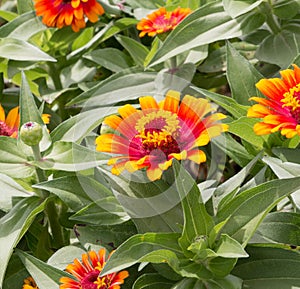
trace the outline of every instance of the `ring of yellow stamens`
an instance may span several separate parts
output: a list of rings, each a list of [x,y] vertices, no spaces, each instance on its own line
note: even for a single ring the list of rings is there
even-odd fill
[[[298,84],[292,88],[287,92],[283,94],[284,98],[280,101],[284,103],[282,106],[283,107],[288,107],[292,109],[292,111],[294,111],[300,107],[300,84]],[[297,94],[298,92],[299,96],[295,96],[296,92]]]

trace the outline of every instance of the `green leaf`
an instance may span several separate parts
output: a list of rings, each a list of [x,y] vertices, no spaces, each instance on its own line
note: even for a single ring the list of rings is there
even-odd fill
[[[10,22],[16,18],[17,16],[18,18],[18,14],[11,11],[0,10],[0,17],[9,22]],[[3,24],[2,28],[4,26]],[[1,28],[0,30],[1,32]]]
[[[114,248],[118,247],[129,238],[136,234],[137,232],[135,225],[130,221],[121,224],[97,226],[94,225],[76,226],[76,235],[82,245],[89,243],[94,244],[99,244],[105,247],[110,251],[112,247]]]
[[[20,108],[20,127],[24,124],[28,122],[34,122],[38,123],[42,126],[43,130],[43,137],[39,145],[41,152],[45,150],[51,145],[51,141],[47,128],[42,119],[41,114],[39,110],[36,105],[34,98],[32,94],[24,72],[22,72],[22,81],[21,85],[19,102]]]
[[[56,288],[60,284],[58,280],[62,277],[69,277],[71,276],[67,273],[63,271],[53,267],[36,258],[32,256],[27,253],[20,250],[17,250],[17,254],[20,258],[26,268],[37,284],[39,288],[39,289],[43,289]]]
[[[242,169],[236,174],[224,182],[219,186],[216,189],[213,194],[213,206],[218,210],[220,210],[224,204],[224,199],[225,197],[227,202],[228,200],[226,197],[236,190],[240,189],[239,188],[248,176],[248,175],[253,168],[254,166],[261,157],[261,153],[254,158]]]
[[[249,258],[240,260],[236,267],[234,269],[232,273],[242,279],[245,286],[250,289],[288,289],[300,287],[300,279],[299,275],[300,261],[300,256],[299,251],[293,250],[287,245],[277,245],[269,244],[261,245],[253,245],[246,247],[250,257]]]
[[[69,171],[79,171],[95,167],[103,163],[103,161],[108,159],[109,156],[99,152],[91,150],[83,146],[70,142],[61,142],[59,141],[54,143],[52,148],[50,152],[43,156],[42,160],[31,162],[42,169],[47,169]]]
[[[229,275],[221,279],[216,279],[205,281],[205,288],[210,289],[242,289],[243,281],[235,276],[231,275]]]
[[[29,11],[32,11],[32,2],[29,0],[17,0],[17,3],[18,13],[21,14],[25,13]]]
[[[179,241],[180,246],[187,256],[191,256],[191,252],[187,249],[194,241],[196,237],[204,236],[208,236],[214,225],[214,222],[212,218],[207,212],[205,206],[202,201],[200,192],[194,180],[178,162],[173,162],[173,171],[174,171],[176,187],[180,197],[184,215],[184,225],[182,235]]]
[[[224,0],[222,1],[225,9],[230,16],[234,18],[241,15],[246,13],[252,10],[258,6],[264,1],[262,0],[258,0],[260,1],[254,0],[229,0]]]
[[[10,59],[21,61],[45,61],[56,62],[56,59],[53,58],[35,46],[26,42],[22,40],[11,38],[0,38],[0,57]]]
[[[223,108],[228,112],[234,116],[235,118],[239,118],[245,116],[249,107],[238,104],[233,98],[229,97],[219,94],[200,88],[196,87],[193,86],[192,89],[202,94],[209,99],[216,103]]]
[[[237,37],[242,34],[241,25],[237,20],[231,18],[224,10],[222,3],[218,2],[213,2],[203,6],[189,15],[170,33],[149,63],[145,63],[146,66],[153,66],[166,60],[174,56],[199,46],[215,42],[215,41]]]
[[[227,78],[229,83],[232,96],[239,104],[249,105],[249,98],[255,96],[260,95],[258,89],[256,89],[255,84],[263,77],[244,57],[239,54],[229,42],[227,42]]]
[[[137,279],[133,285],[132,289],[156,289],[158,288],[171,289],[171,288],[174,283],[174,281],[172,281],[161,276],[161,275],[154,273],[150,273],[152,274],[145,274],[141,276]]]
[[[115,106],[109,109],[106,107],[91,109],[87,111],[83,111],[76,115],[66,120],[57,126],[51,133],[51,138],[53,142],[60,141],[72,142],[76,142],[81,143],[82,139],[92,132],[92,130],[99,126],[102,122],[104,117],[110,114],[116,114],[119,107]]]
[[[154,81],[157,73],[147,72],[142,72],[136,69],[130,69],[115,74],[100,82],[90,89],[84,92],[77,97],[71,101],[66,105],[80,104],[84,103],[86,107],[94,107],[99,106],[112,105],[119,102],[124,101],[132,100],[144,95],[153,95],[155,91]]]
[[[114,35],[128,28],[137,23],[137,20],[132,18],[122,18],[114,22],[113,21],[108,24],[102,29],[87,43],[83,46],[69,54],[67,58],[67,59],[71,59],[75,57],[75,58],[91,49],[96,47],[101,43],[108,39]]]
[[[299,176],[300,172],[300,164],[289,162],[284,162],[277,158],[265,156],[263,159],[263,160],[272,170],[276,175],[277,177],[281,179],[286,178],[290,178]]]
[[[0,219],[0,247],[3,248],[0,252],[0,261],[2,269],[0,271],[0,285],[2,285],[3,280],[7,264],[12,253],[14,248],[26,232],[34,219],[36,215],[43,211],[45,204],[45,202],[41,204],[39,198],[35,197],[30,197],[24,199],[20,201],[5,215]]]
[[[88,59],[114,72],[118,72],[123,70],[132,66],[132,62],[130,58],[130,57],[123,52],[118,49],[111,47],[107,47],[109,48],[106,48],[94,50],[84,55],[83,57]]]
[[[300,36],[287,30],[283,30],[276,34],[272,34],[265,38],[259,47],[256,53],[256,57],[261,61],[262,61],[278,65],[279,67],[284,68],[288,67],[299,53],[299,49],[298,45]]]
[[[256,232],[257,235],[261,237],[268,242],[284,243],[287,244],[300,245],[300,218],[299,214],[295,213],[285,212],[275,212],[267,215],[263,222],[261,223]]]
[[[249,256],[245,251],[240,243],[226,234],[221,234],[221,236],[219,242],[220,242],[215,250],[216,254],[221,257],[226,258],[244,258]]]
[[[74,220],[78,223],[86,223],[95,225],[99,226],[100,225],[111,225],[120,224],[125,222],[129,220],[130,218],[127,213],[125,213],[121,205],[120,206],[115,197],[107,197],[98,200],[97,204],[93,203],[83,208],[70,217],[70,220]]]
[[[30,192],[26,191],[23,187],[8,176],[4,174],[0,174],[0,185],[1,189],[4,193],[0,194],[0,209],[6,211],[10,210],[12,207],[12,198],[15,197],[27,197],[32,196],[32,192]]]
[[[295,0],[279,0],[275,2],[274,1],[273,5],[272,10],[277,17],[285,19],[290,19],[297,15],[300,5],[299,1]]]
[[[30,12],[20,15],[17,17],[13,17],[15,18],[11,21],[0,27],[0,37],[5,38],[13,38],[25,41],[29,40],[33,35],[46,29],[48,28],[40,22],[34,11],[30,11]]]
[[[167,250],[181,254],[181,250],[178,244],[178,238],[180,235],[176,233],[148,233],[144,234],[139,234],[131,237],[118,247],[105,266],[102,271],[100,275],[105,275],[111,273],[122,270],[135,264],[139,262],[144,256],[153,251],[163,249]]]
[[[22,147],[18,144],[16,139],[7,137],[0,136],[0,173],[2,173],[13,178],[27,178],[33,176],[35,173],[34,167],[29,165],[26,154],[27,151],[23,152]]]
[[[134,60],[136,64],[143,67],[144,66],[144,62],[149,52],[149,50],[142,44],[131,38],[125,36],[119,35],[117,36],[115,36],[118,41],[128,52],[131,56],[133,60]]]
[[[280,200],[299,189],[300,183],[300,177],[288,179],[273,180],[242,192],[236,196],[233,200],[228,203],[218,212],[217,216],[219,222],[226,221],[220,232],[221,233],[225,233],[232,237],[241,243],[246,244],[266,215]]]
[[[256,135],[253,129],[253,126],[257,123],[257,119],[245,117],[245,116],[229,123],[229,132],[237,136],[258,148],[259,149],[263,149],[264,147],[264,143],[268,141],[268,136],[260,136]]]

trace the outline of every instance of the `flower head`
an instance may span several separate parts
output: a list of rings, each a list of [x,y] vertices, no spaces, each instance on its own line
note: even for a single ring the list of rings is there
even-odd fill
[[[22,288],[23,289],[39,289],[34,280],[31,276],[29,277],[24,280],[24,284]]]
[[[201,146],[207,145],[212,137],[218,136],[222,132],[227,130],[227,125],[218,122],[226,116],[220,113],[210,114],[213,110],[207,99],[198,99],[186,94],[180,104],[180,93],[175,91],[169,91],[163,101],[158,104],[153,97],[149,96],[139,98],[141,110],[137,110],[132,106],[128,104],[119,109],[120,116],[113,115],[106,118],[103,123],[114,129],[116,133],[104,134],[96,138],[97,151],[108,152],[119,155],[109,160],[108,164],[113,165],[112,174],[119,174],[125,169],[131,172],[145,168],[149,179],[153,181],[161,178],[163,171],[168,169],[171,165],[174,158],[178,160],[190,160],[198,164],[206,161],[206,154],[197,148]]]
[[[64,277],[60,278],[61,286],[60,284],[60,289],[120,289],[120,285],[124,283],[124,279],[128,277],[128,271],[122,271],[118,273],[114,273],[108,274],[102,277],[98,277],[103,268],[106,262],[105,254],[106,254],[105,249],[100,249],[98,254],[94,251],[90,251],[82,255],[82,259],[81,263],[78,259],[75,259],[73,264],[69,264],[66,269],[67,272],[73,275],[75,279]],[[111,253],[108,258],[109,259]]]
[[[3,108],[0,103],[0,136],[6,136],[16,138],[18,137],[18,131],[20,122],[19,107],[16,107],[12,109],[8,112],[7,116],[5,116],[5,112]],[[50,122],[50,115],[48,114],[43,114],[42,117],[44,123],[47,124]]]
[[[257,135],[264,135],[273,133],[279,131],[288,138],[291,138],[296,135],[300,135],[300,69],[297,65],[293,65],[294,69],[287,69],[280,72],[281,78],[262,79],[255,85],[267,98],[253,97],[249,99],[259,103],[252,106],[248,111],[247,117],[262,118],[262,121],[255,124],[254,130]]]
[[[20,108],[16,107],[10,110],[6,118],[5,113],[5,112],[2,106],[0,104],[0,136],[7,136],[11,137],[16,138],[18,134],[18,129],[20,120],[19,113],[19,109]]]
[[[36,13],[38,16],[42,16],[42,20],[44,24],[50,27],[54,27],[61,28],[65,26],[71,26],[74,32],[78,32],[80,29],[85,27],[85,16],[93,23],[98,21],[98,16],[103,14],[104,10],[102,6],[95,0],[34,0]]]
[[[162,7],[147,16],[147,18],[143,18],[137,25],[137,29],[141,31],[139,35],[141,38],[147,34],[152,37],[158,34],[160,34],[174,29],[187,15],[191,13],[191,10],[188,8],[182,8],[178,7],[173,11],[169,12],[163,7]]]

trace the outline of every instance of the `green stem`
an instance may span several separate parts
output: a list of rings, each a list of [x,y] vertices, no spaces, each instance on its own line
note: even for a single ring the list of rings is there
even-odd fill
[[[289,199],[293,207],[295,213],[300,213],[300,208],[299,207],[295,202],[292,196],[288,196]]]
[[[51,232],[56,245],[55,247],[59,248],[63,247],[66,243],[65,241],[63,228],[60,224],[59,222],[59,218],[58,209],[55,202],[56,198],[52,198],[47,204],[45,210],[45,212],[48,218],[50,227],[51,228]]]
[[[35,161],[40,161],[42,159],[38,143],[37,145],[31,146],[33,153]],[[41,182],[43,182],[47,180],[47,179],[45,175],[43,170],[37,167],[35,168],[39,184]],[[49,195],[49,193],[48,192],[44,190],[40,190],[42,199],[46,199]]]
[[[51,63],[49,63],[49,67],[50,69],[49,74],[51,77],[54,84],[56,90],[58,91],[63,89],[63,88],[60,77],[60,71],[55,64]],[[65,109],[65,103],[59,99],[58,100],[58,104],[59,108],[60,116],[62,120],[65,120],[67,117]]]
[[[175,70],[177,67],[177,60],[176,56],[174,56],[170,58],[171,68],[171,70]]]
[[[273,34],[278,34],[282,31],[281,30],[280,26],[277,20],[274,16],[274,14],[272,10],[272,4],[269,0],[268,3],[264,3],[264,5],[262,9],[262,11],[266,17],[266,20],[267,24],[271,30]]]

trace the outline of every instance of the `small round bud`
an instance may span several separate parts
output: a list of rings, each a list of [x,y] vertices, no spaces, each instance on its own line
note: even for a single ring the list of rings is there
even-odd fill
[[[43,131],[41,125],[35,122],[28,122],[24,124],[23,124],[20,130],[20,137],[23,142],[28,145],[31,146],[38,145],[41,140],[43,136]]]

